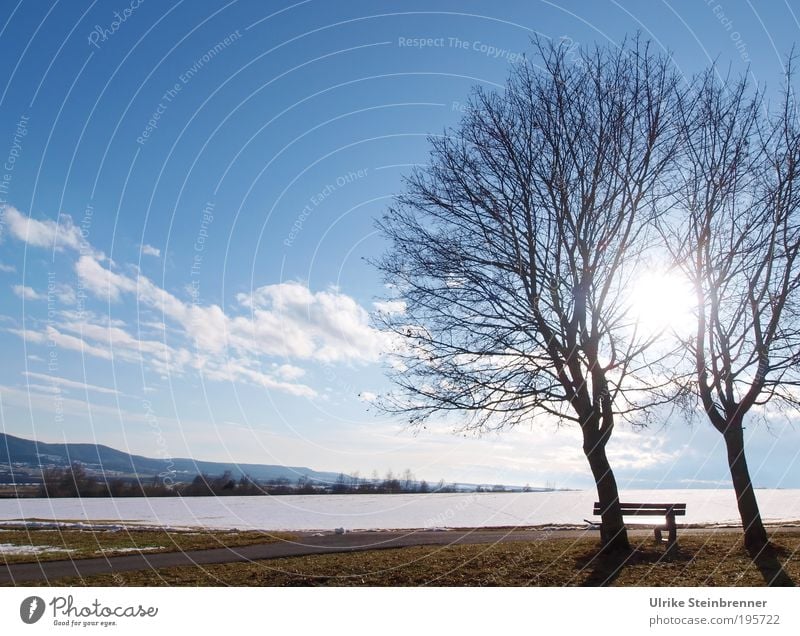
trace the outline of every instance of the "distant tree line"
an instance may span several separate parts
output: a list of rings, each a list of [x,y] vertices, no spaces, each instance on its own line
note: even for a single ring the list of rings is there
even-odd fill
[[[231,470],[216,476],[198,474],[189,482],[166,481],[157,476],[146,478],[105,477],[89,473],[78,461],[67,468],[49,468],[42,471],[42,482],[35,491],[29,491],[29,495],[53,498],[76,497],[102,497],[225,496],[323,494],[388,494],[411,493],[450,493],[458,491],[456,484],[447,484],[443,479],[432,485],[425,480],[417,481],[411,471],[407,470],[398,477],[391,470],[381,479],[375,471],[372,478],[361,478],[358,473],[351,475],[340,474],[334,483],[314,480],[304,476],[294,481],[284,478],[259,481],[245,475],[235,477]],[[482,487],[478,486],[477,492],[501,492],[505,490],[504,486]],[[19,492],[17,496],[24,496],[24,492]]]
[[[139,480],[128,478],[106,478],[91,474],[78,462],[74,462],[69,468],[49,468],[42,471],[42,483],[38,486],[37,496],[54,498],[67,497],[124,497],[147,496],[165,496],[177,494],[174,486],[169,486],[156,477],[146,480]]]

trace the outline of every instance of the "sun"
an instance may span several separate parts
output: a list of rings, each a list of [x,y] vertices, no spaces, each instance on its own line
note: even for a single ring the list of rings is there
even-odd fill
[[[694,327],[696,301],[689,282],[679,274],[672,272],[648,270],[637,278],[632,287],[630,297],[630,314],[640,332],[648,334],[654,334],[662,332],[672,332],[680,334],[689,334]]]

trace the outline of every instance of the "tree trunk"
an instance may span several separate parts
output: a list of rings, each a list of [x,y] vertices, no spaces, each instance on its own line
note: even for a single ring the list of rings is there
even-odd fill
[[[759,551],[767,545],[768,539],[762,520],[750,477],[745,455],[742,421],[738,416],[730,422],[723,435],[725,440],[729,467],[736,496],[739,511],[743,526],[745,547],[749,550]]]
[[[598,498],[601,510],[601,533],[602,551],[606,553],[621,550],[631,550],[621,511],[617,484],[605,452],[606,440],[600,440],[599,435],[593,435],[584,430],[584,452],[586,456],[596,483]]]

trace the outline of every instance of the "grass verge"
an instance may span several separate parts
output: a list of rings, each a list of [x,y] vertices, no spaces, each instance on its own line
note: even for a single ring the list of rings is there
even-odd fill
[[[0,544],[23,547],[37,547],[42,549],[34,554],[17,553],[13,547],[4,552],[0,547],[0,563],[12,563],[100,557],[132,553],[138,550],[151,553],[240,546],[292,538],[290,534],[282,533],[201,530],[193,531],[181,531],[157,529],[57,529],[28,529],[9,526],[0,528]]]

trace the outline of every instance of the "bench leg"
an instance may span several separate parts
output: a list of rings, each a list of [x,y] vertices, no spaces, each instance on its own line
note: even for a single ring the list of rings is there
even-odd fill
[[[671,548],[676,545],[677,541],[677,530],[674,513],[667,516],[667,528],[669,532],[668,547]]]
[[[677,543],[677,529],[674,515],[667,515],[666,520],[666,524],[663,526],[658,526],[654,528],[655,543],[662,543],[662,531],[668,531],[668,539],[667,541],[669,548]]]

